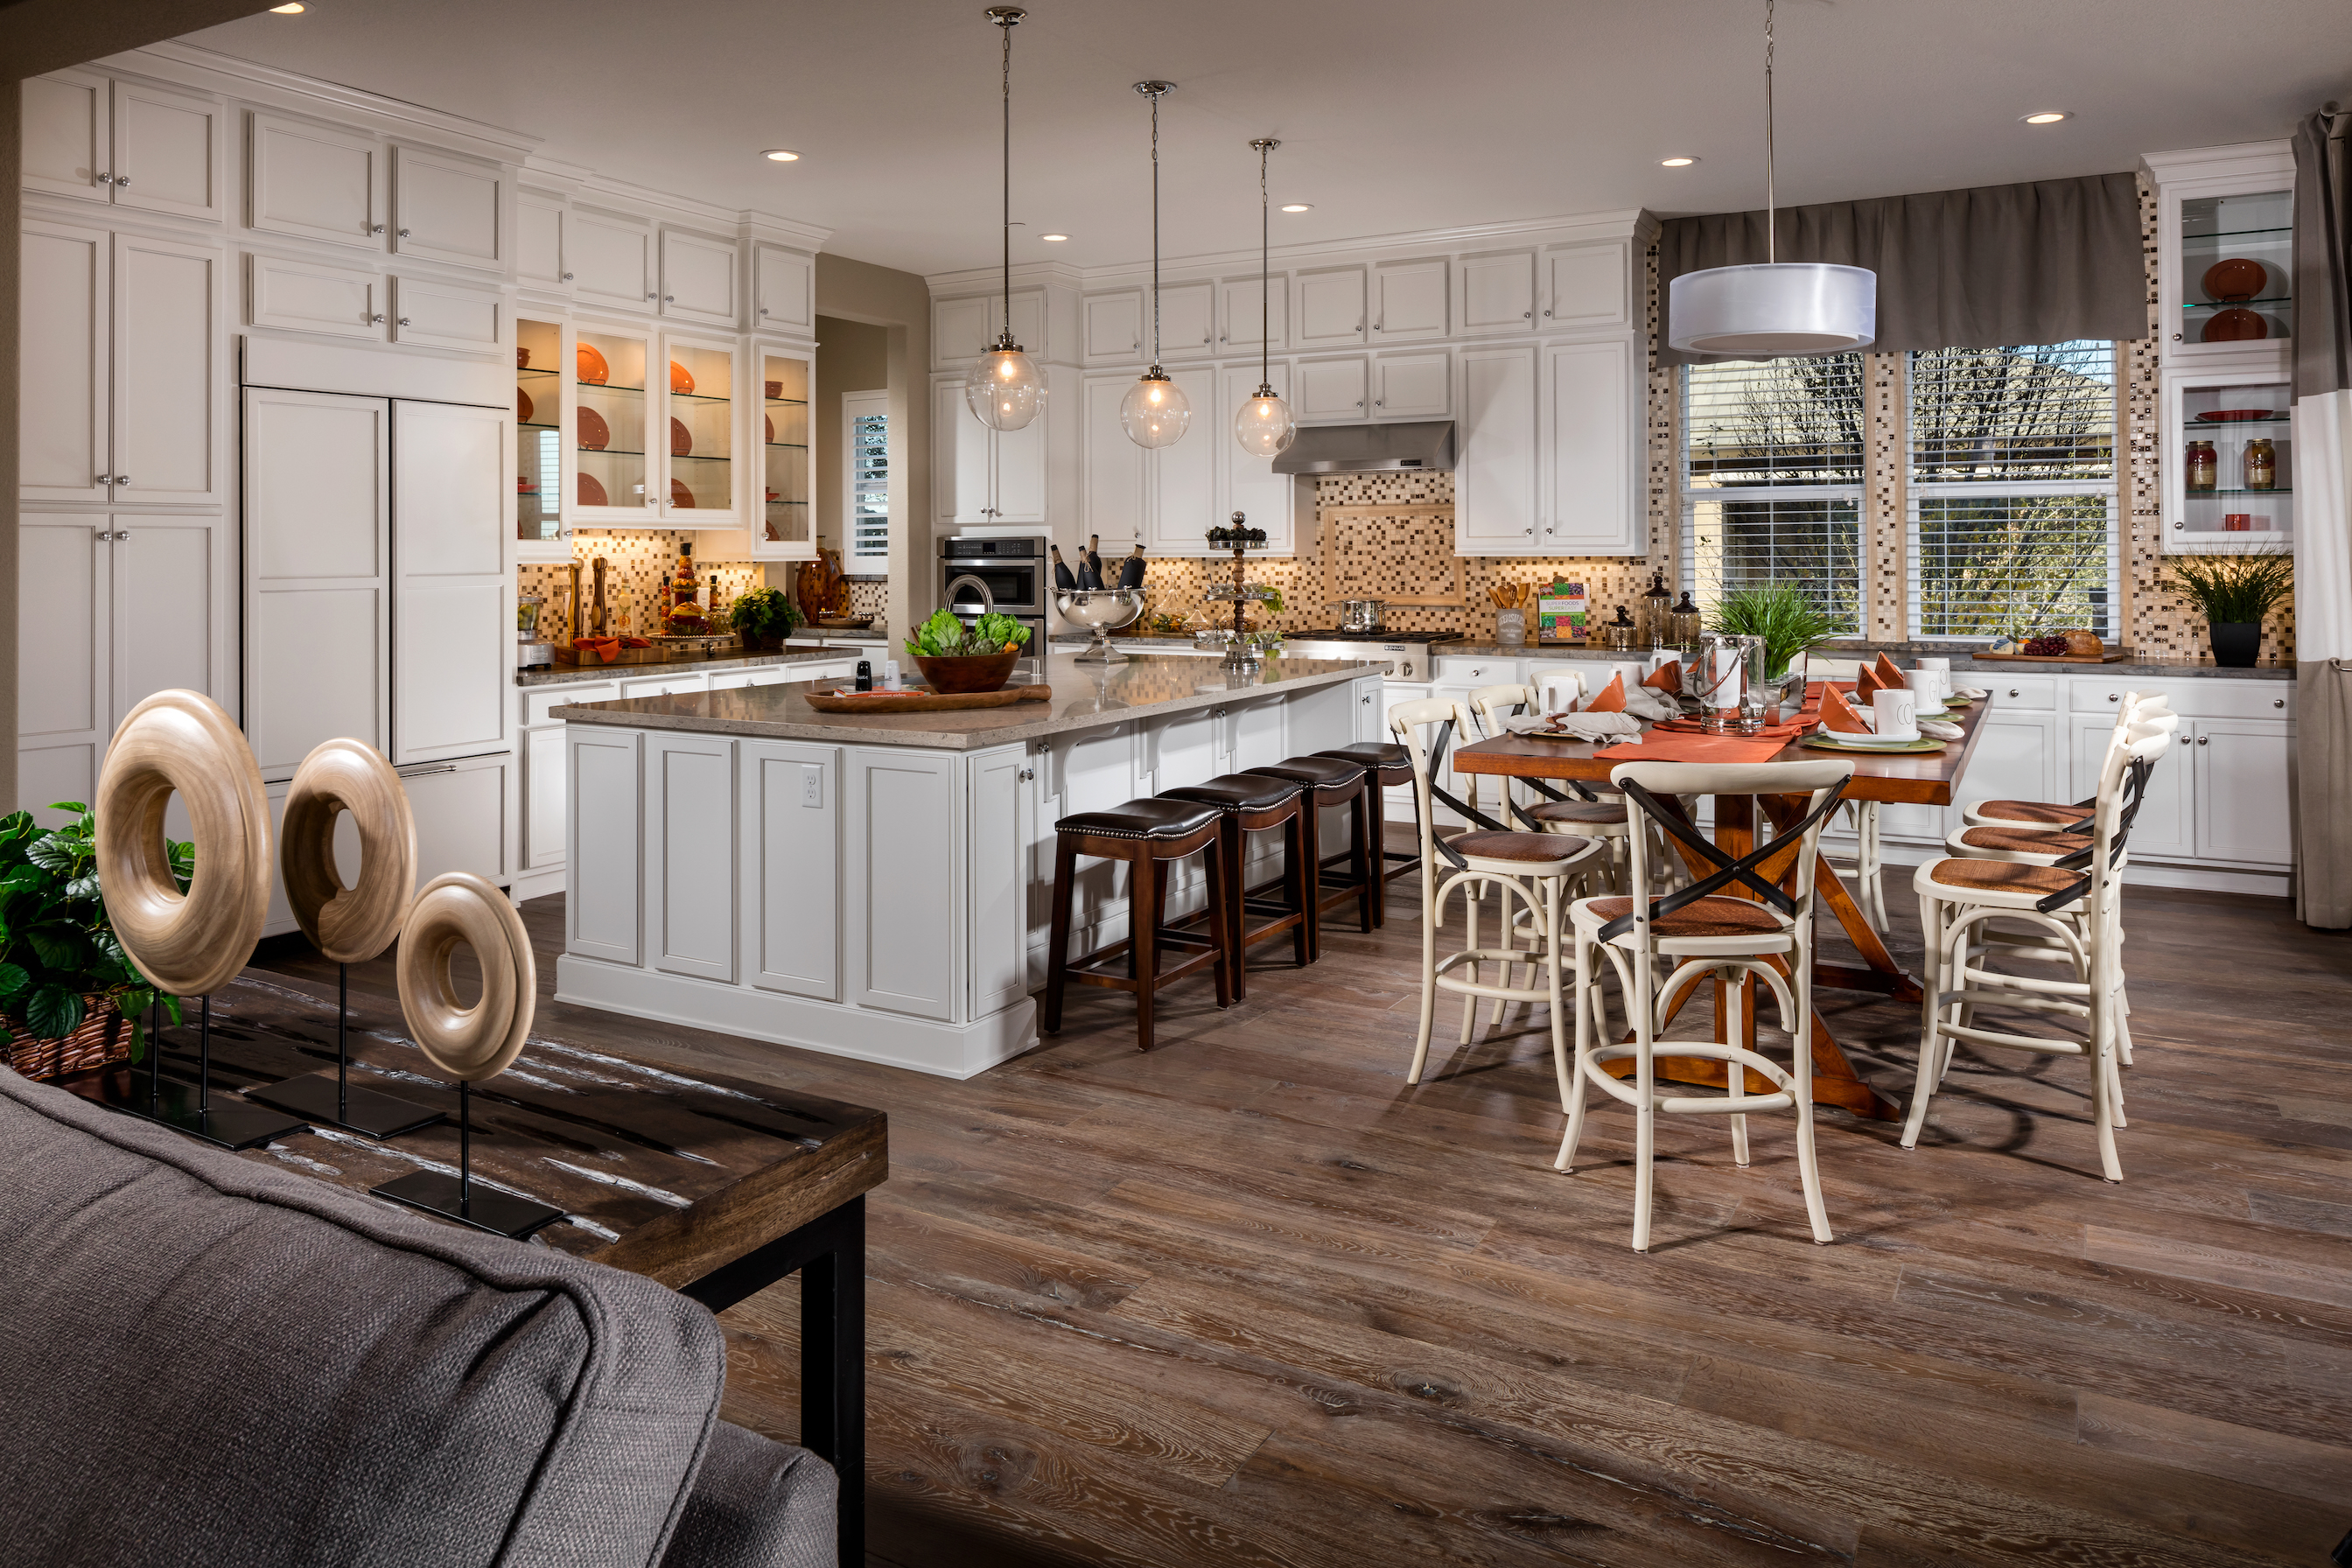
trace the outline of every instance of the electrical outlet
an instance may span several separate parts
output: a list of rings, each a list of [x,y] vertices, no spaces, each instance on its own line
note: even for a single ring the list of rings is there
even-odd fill
[[[823,768],[814,764],[803,764],[802,803],[805,808],[823,809]]]

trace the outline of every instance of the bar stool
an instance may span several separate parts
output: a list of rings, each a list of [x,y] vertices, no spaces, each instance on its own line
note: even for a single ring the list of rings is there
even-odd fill
[[[1055,824],[1057,847],[1045,997],[1040,1027],[1047,1035],[1059,1033],[1066,986],[1070,983],[1128,991],[1137,997],[1138,1049],[1152,1049],[1156,991],[1205,966],[1213,967],[1217,1006],[1231,1006],[1231,942],[1226,928],[1228,903],[1222,856],[1216,853],[1223,814],[1211,805],[1154,797],[1131,801],[1110,810],[1066,816]],[[1080,855],[1128,863],[1130,936],[1072,961],[1068,953],[1076,861]],[[1158,964],[1162,941],[1186,945],[1202,940],[1195,934],[1163,929],[1170,863],[1205,851],[1209,928],[1204,951],[1164,971]],[[1108,974],[1097,966],[1123,954],[1128,960],[1126,975]]]
[[[1391,850],[1385,846],[1384,790],[1411,784],[1412,773],[1409,756],[1402,746],[1378,742],[1360,742],[1348,746],[1317,752],[1312,755],[1355,763],[1366,768],[1377,862],[1384,866],[1374,908],[1375,925],[1384,926],[1387,905],[1387,883],[1412,873],[1420,865],[1418,850]]]
[[[1282,779],[1306,786],[1301,809],[1306,861],[1316,868],[1315,895],[1308,903],[1307,944],[1311,958],[1319,960],[1324,911],[1355,899],[1362,932],[1375,930],[1375,887],[1381,885],[1371,873],[1372,836],[1367,769],[1355,762],[1309,755],[1244,771],[1247,774]],[[1329,807],[1351,807],[1349,849],[1329,859],[1348,859],[1349,868],[1342,879],[1328,879],[1320,842],[1320,812]]]
[[[1245,999],[1248,946],[1290,931],[1296,967],[1310,963],[1307,910],[1314,896],[1307,868],[1315,862],[1307,846],[1302,803],[1307,787],[1296,782],[1257,774],[1226,774],[1200,784],[1163,790],[1159,798],[1212,805],[1219,814],[1219,848],[1226,901],[1225,931],[1232,943],[1229,954],[1234,1001]],[[1254,889],[1244,886],[1248,833],[1274,828],[1284,831],[1282,876]],[[1252,930],[1247,918],[1251,912],[1274,912],[1276,917]],[[1287,894],[1283,901],[1255,896],[1279,887]]]
[[[2071,804],[2011,800],[1987,800],[1968,805],[1962,809],[1965,827],[1990,826],[2028,831],[2085,831],[2096,797]],[[2158,723],[2169,730],[2178,726],[2179,717],[2170,710],[2167,693],[2124,692],[2108,743],[2111,751],[2131,725]]]

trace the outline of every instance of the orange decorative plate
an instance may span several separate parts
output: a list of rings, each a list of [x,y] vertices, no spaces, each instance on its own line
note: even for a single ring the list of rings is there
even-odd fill
[[[612,436],[608,425],[600,414],[593,408],[583,406],[577,411],[578,442],[583,450],[604,450]]]
[[[671,503],[675,508],[692,509],[697,505],[694,494],[683,481],[674,479],[671,483]]]
[[[772,416],[764,416],[765,440],[767,444],[772,445],[775,444],[775,433]]]
[[[606,493],[601,484],[593,476],[583,473],[577,476],[577,500],[579,505],[585,507],[603,507],[609,504]]]
[[[687,457],[691,455],[693,450],[693,439],[688,427],[675,416],[669,420],[671,453],[673,457]]]
[[[517,394],[519,420],[523,424],[532,423],[535,405],[526,391],[518,387]]]
[[[583,383],[601,385],[606,383],[610,374],[608,364],[601,352],[589,343],[582,342],[577,345],[577,378]]]
[[[2200,280],[2210,298],[2218,301],[2235,302],[2253,299],[2262,293],[2267,282],[2267,271],[2263,263],[2245,258],[2231,258],[2216,262],[2206,269]]]
[[[671,361],[669,364],[670,389],[674,394],[689,395],[694,394],[696,384],[693,375],[678,362]]]

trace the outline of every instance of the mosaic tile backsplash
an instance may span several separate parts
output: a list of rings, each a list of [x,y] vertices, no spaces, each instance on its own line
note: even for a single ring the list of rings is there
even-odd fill
[[[583,602],[593,602],[593,576],[588,563],[600,554],[607,560],[606,599],[611,629],[646,635],[653,625],[655,607],[677,564],[680,542],[698,539],[694,531],[647,530],[599,531],[574,538],[574,557],[582,565],[581,583]],[[723,604],[761,583],[761,564],[745,562],[705,562],[699,559],[698,543],[697,575],[705,580],[716,573]],[[546,613],[552,615],[556,593],[568,587],[568,572],[562,564],[526,564],[519,568],[519,593],[546,599]]]

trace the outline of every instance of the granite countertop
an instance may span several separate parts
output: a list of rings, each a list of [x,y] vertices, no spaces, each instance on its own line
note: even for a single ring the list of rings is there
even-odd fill
[[[815,710],[799,688],[788,685],[556,706],[551,716],[570,722],[850,743],[974,750],[1128,721],[1150,712],[1163,714],[1214,706],[1245,696],[1315,689],[1361,677],[1367,667],[1357,661],[1276,659],[1243,673],[1191,656],[1141,655],[1114,665],[1079,663],[1072,654],[1054,650],[1045,661],[1044,680],[1055,691],[1052,702],[937,712],[839,714]],[[1037,682],[1036,662],[1026,661],[1014,671],[1013,683]]]
[[[628,650],[614,663],[576,666],[560,665],[516,671],[515,683],[520,687],[539,687],[573,683],[598,682],[666,673],[728,669],[766,665],[829,661],[863,656],[861,651],[874,644],[836,644],[828,646],[788,646],[783,651],[752,654],[735,652],[709,657],[645,658],[646,650]]]
[[[1883,651],[1899,662],[1907,662],[1922,655],[1949,657],[1955,671],[1965,670],[1990,677],[2005,672],[2017,674],[2150,676],[2172,678],[2217,678],[2293,680],[2296,672],[2293,664],[2266,659],[2251,668],[2221,668],[2209,660],[2130,660],[2103,665],[2060,661],[2014,661],[1979,662],[1966,652],[1948,646],[1889,644],[1823,649],[1823,657],[1843,659],[1867,659]],[[1547,645],[1529,643],[1516,647],[1465,640],[1426,645],[1433,658],[1520,658],[1547,661],[1624,661],[1647,658],[1646,651],[1611,650],[1582,645]]]

